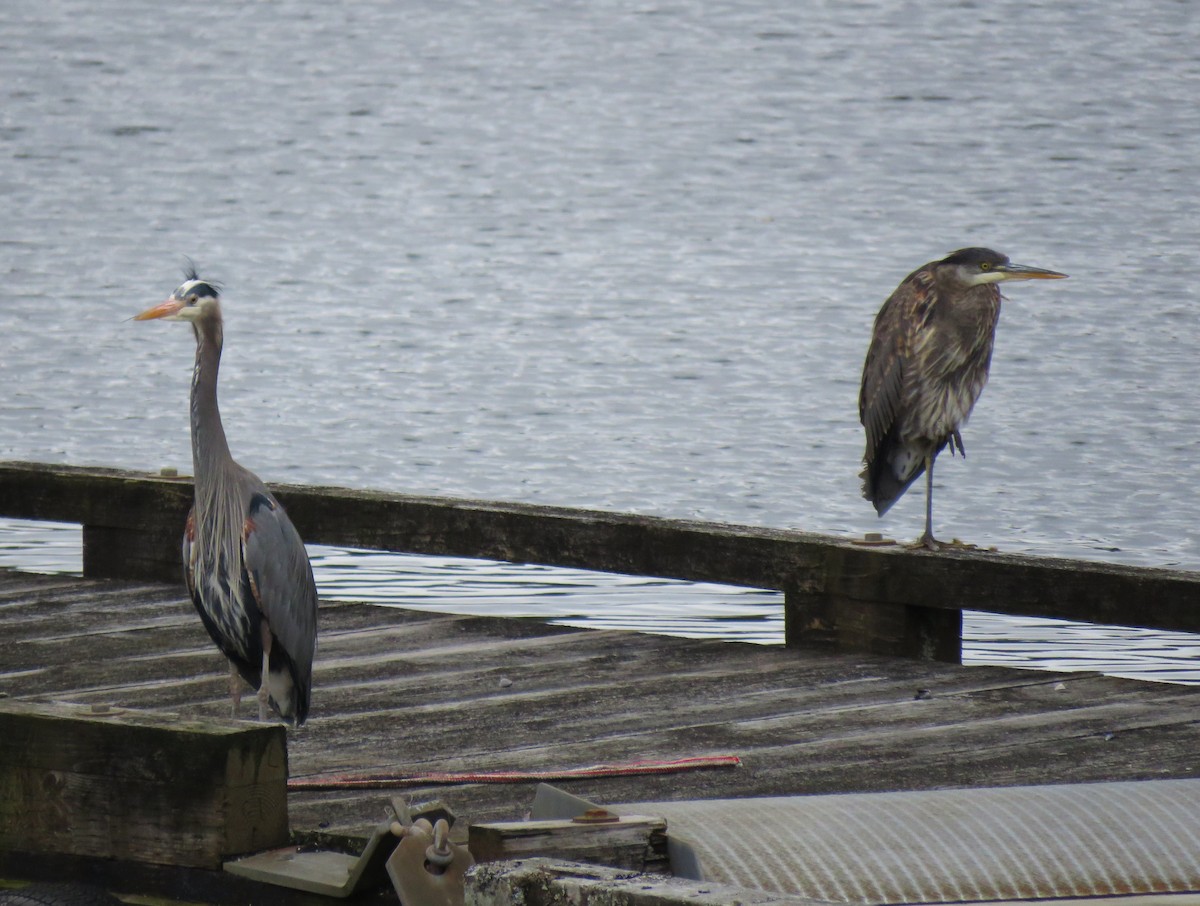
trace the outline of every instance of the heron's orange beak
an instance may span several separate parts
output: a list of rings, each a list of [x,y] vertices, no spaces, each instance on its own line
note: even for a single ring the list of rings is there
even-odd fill
[[[177,314],[184,306],[183,302],[171,297],[165,301],[142,312],[134,316],[132,320],[143,320],[158,319],[172,316]]]

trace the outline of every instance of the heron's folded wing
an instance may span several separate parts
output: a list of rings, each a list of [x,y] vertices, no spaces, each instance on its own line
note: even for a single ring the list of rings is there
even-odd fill
[[[260,608],[277,640],[303,675],[309,675],[315,649],[317,610],[317,593],[308,556],[301,538],[280,504],[269,493],[262,491],[252,496],[247,516],[243,544],[245,566]]]
[[[879,312],[864,367],[859,401],[860,419],[866,431],[866,461],[872,461],[895,422],[900,411],[908,349],[907,330],[902,318],[902,313],[893,296]]]

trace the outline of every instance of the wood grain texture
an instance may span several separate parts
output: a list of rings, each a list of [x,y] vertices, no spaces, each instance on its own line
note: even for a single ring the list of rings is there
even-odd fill
[[[286,745],[282,727],[245,727],[184,720],[156,712],[0,699],[0,849],[36,853],[55,853],[217,869],[224,857],[288,842]]]
[[[320,609],[312,718],[302,729],[288,731],[288,763],[294,776],[371,772],[552,770],[653,759],[722,754],[740,755],[744,766],[667,775],[596,778],[561,783],[572,792],[599,803],[1196,776],[1195,753],[1200,747],[1200,688],[995,667],[963,667],[932,662],[554,626],[539,621],[427,613],[364,604],[325,602]],[[181,588],[146,583],[33,576],[0,569],[0,696],[24,702],[62,701],[175,714],[243,729],[257,725],[228,721],[227,672]],[[536,783],[404,784],[393,790],[292,793],[288,803],[293,829],[366,836],[382,818],[392,794],[419,801],[442,798],[471,822],[518,820],[532,803]],[[248,697],[241,714],[251,719],[255,704]]]
[[[647,816],[623,816],[617,822],[606,824],[581,824],[566,820],[541,821],[497,822],[472,825],[469,832],[469,849],[476,862],[524,859],[541,857],[567,860],[642,872],[669,873],[670,865],[667,853],[667,825],[664,819]]]

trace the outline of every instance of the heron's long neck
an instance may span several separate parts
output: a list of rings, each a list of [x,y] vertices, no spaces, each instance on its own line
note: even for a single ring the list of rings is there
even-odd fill
[[[204,506],[202,502],[212,499],[212,495],[221,481],[231,458],[218,407],[217,396],[217,384],[222,345],[222,332],[219,323],[215,325],[196,324],[197,347],[190,402],[191,437],[197,502]]]

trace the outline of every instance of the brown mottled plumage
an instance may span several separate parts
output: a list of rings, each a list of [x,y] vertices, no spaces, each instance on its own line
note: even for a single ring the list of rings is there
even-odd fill
[[[935,457],[947,445],[966,456],[960,433],[987,381],[1001,301],[999,281],[1060,278],[1065,274],[1010,263],[1006,256],[988,249],[968,247],[910,273],[884,304],[876,318],[863,372],[859,409],[866,436],[863,494],[882,516],[923,472],[927,475],[926,526],[920,544],[933,548],[937,544],[932,533],[932,474]]]

